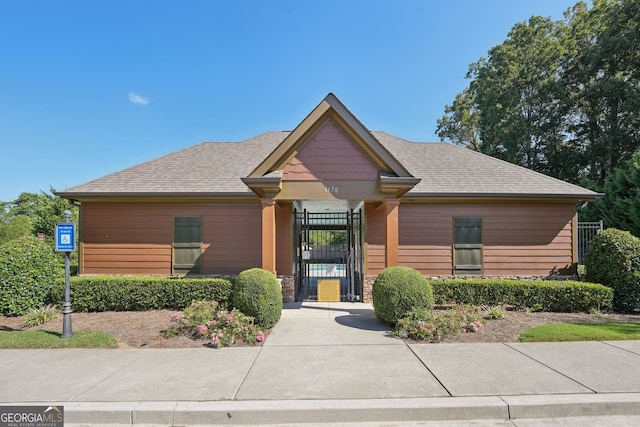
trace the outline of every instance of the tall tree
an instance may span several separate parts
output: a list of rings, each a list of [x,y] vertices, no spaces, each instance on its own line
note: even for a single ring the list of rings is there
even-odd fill
[[[503,43],[490,49],[487,56],[472,64],[467,75],[470,80],[469,87],[457,96],[453,104],[445,106],[445,115],[437,122],[437,132],[441,138],[567,181],[579,183],[601,191],[607,176],[631,157],[640,146],[640,17],[640,0],[594,0],[591,9],[583,2],[579,2],[565,13],[565,21],[552,21],[548,18],[534,17],[513,27]]]
[[[588,10],[582,2],[576,5],[568,18],[571,31],[571,55],[567,56],[563,81],[570,94],[567,111],[567,120],[570,124],[571,136],[582,148],[582,175],[601,187],[609,174],[627,161],[640,146],[640,32],[640,3],[636,0],[594,0],[592,8]]]
[[[69,209],[72,213],[72,222],[78,222],[78,209],[66,200],[53,195],[54,189],[49,193],[44,192],[36,193],[22,192],[15,201],[1,203],[3,208],[0,217],[0,241],[7,240],[27,234],[34,235],[43,234],[48,242],[53,244],[53,236],[55,224],[65,222],[64,211]]]
[[[478,125],[478,112],[475,101],[475,97],[470,88],[465,88],[462,92],[457,95],[452,105],[445,105],[445,113],[442,118],[437,120],[437,128],[436,132],[442,141],[447,139],[455,144],[467,147],[475,151],[482,151],[481,142]]]
[[[30,218],[26,216],[19,216],[10,218],[2,216],[0,219],[0,244],[13,239],[26,235],[32,235],[33,226]]]
[[[618,168],[606,178],[604,189],[604,196],[593,203],[594,210],[600,214],[600,218],[604,218],[604,223],[606,227],[614,227],[622,230],[629,231],[636,236],[640,236],[640,151],[638,151],[621,167]]]
[[[467,76],[471,81],[469,87],[457,95],[453,105],[445,107],[445,114],[438,122],[437,132],[441,138],[526,167],[559,176],[566,170],[567,159],[563,156],[561,146],[564,141],[564,132],[559,97],[565,96],[560,82],[561,60],[564,50],[562,43],[566,29],[564,22],[534,16],[528,22],[518,23],[511,29],[505,42],[490,49],[487,58],[482,58],[470,66]]]

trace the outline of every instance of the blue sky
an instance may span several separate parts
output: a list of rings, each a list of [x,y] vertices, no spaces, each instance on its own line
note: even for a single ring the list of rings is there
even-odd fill
[[[469,83],[464,77],[469,64],[486,55],[488,49],[504,41],[511,27],[535,14],[561,20],[563,12],[578,1],[558,0],[400,0],[244,1],[240,0],[180,1],[148,0],[0,1],[0,201],[12,201],[22,192],[61,190],[204,141],[242,141],[267,130],[291,130],[331,91],[371,130],[382,130],[412,141],[436,142],[436,120],[443,115],[444,107]]]

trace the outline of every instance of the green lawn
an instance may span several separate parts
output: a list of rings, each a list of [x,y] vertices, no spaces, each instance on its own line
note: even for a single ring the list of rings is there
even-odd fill
[[[555,323],[532,328],[527,330],[520,335],[520,340],[524,342],[547,342],[570,341],[596,341],[619,340],[635,340],[640,339],[640,322],[619,323],[615,322],[604,322],[600,323]]]
[[[71,338],[62,339],[60,333],[56,332],[40,330],[32,330],[28,331],[18,331],[0,332],[0,349],[34,349],[67,348],[118,348],[118,342],[116,338],[103,332],[95,331],[81,331],[75,332]]]

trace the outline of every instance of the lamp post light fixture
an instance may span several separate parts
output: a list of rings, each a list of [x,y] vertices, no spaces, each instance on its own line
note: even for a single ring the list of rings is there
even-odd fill
[[[60,230],[56,234],[56,239],[70,244],[70,246],[63,246],[65,254],[65,297],[62,311],[63,315],[63,330],[61,338],[68,338],[73,337],[71,315],[72,311],[71,307],[70,294],[70,253],[69,248],[75,248],[75,227],[65,228],[72,231],[66,237],[62,237]],[[68,209],[64,211],[65,220],[65,224],[70,224],[71,213]]]

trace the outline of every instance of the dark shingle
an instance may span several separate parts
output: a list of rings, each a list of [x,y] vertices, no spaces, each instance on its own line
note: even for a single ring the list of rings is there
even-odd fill
[[[244,194],[251,192],[240,179],[245,177],[285,139],[289,132],[271,131],[241,142],[205,142],[59,192],[62,197],[107,194],[111,195],[150,194]],[[413,176],[422,180],[404,197],[415,196],[472,195],[523,196],[529,195],[559,197],[563,196],[593,198],[598,195],[588,190],[470,150],[447,143],[422,143],[410,142],[383,132],[371,132]]]
[[[151,193],[164,194],[186,193],[190,194],[225,193],[245,193],[249,191],[240,178],[248,175],[259,162],[265,157],[287,136],[289,132],[267,132],[242,142],[204,142],[141,164],[123,170],[83,184],[66,189],[58,194],[103,193],[114,194]]]
[[[471,150],[448,143],[419,143],[406,141],[383,132],[372,132],[376,137],[414,176],[423,180],[406,195],[426,194],[431,195],[445,194],[512,195],[588,196],[594,197],[598,194],[583,188],[548,176]]]

